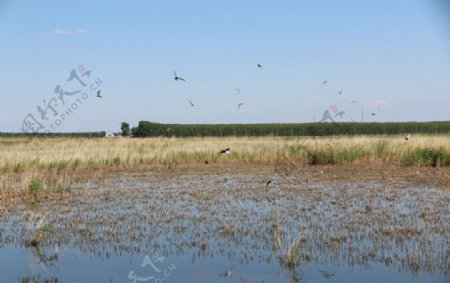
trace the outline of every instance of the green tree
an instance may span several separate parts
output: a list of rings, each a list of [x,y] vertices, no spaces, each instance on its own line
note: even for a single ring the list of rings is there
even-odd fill
[[[121,125],[122,136],[129,136],[130,132],[130,127],[128,123],[124,122],[122,122]]]

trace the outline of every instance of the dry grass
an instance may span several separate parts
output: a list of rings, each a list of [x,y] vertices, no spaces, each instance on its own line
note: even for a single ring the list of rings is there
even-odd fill
[[[181,164],[203,162],[207,160],[213,163],[274,163],[282,157],[301,162],[316,164],[351,164],[355,163],[398,164],[421,166],[433,165],[438,166],[450,166],[450,135],[424,135],[414,136],[407,142],[402,136],[379,136],[325,137],[315,138],[307,137],[293,138],[271,137],[263,137],[189,138],[160,138],[138,139],[120,138],[110,139],[64,138],[0,138],[0,170],[5,173],[39,170],[58,171],[81,169],[92,169],[119,166],[134,166],[147,165],[160,166],[168,168]],[[225,156],[218,154],[219,150],[226,147],[231,147],[231,154]]]
[[[204,162],[208,159],[208,166],[240,166],[253,165],[278,166],[279,171],[290,172],[303,165],[374,165],[434,167],[450,167],[450,135],[423,135],[412,137],[408,142],[401,136],[363,136],[311,137],[266,137],[186,138],[149,138],[145,139],[113,138],[96,139],[82,138],[0,138],[0,189],[7,187],[29,188],[33,183],[41,183],[40,187],[47,189],[64,188],[82,177],[94,179],[105,172],[167,169],[206,166]],[[219,154],[220,149],[231,147],[231,154]]]

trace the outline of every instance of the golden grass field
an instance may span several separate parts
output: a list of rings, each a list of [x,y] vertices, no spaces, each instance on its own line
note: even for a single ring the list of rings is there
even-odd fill
[[[5,173],[38,170],[95,169],[116,166],[131,166],[150,165],[170,168],[179,164],[201,163],[207,160],[211,163],[256,163],[271,164],[284,157],[294,161],[315,164],[390,164],[414,166],[429,166],[444,167],[450,165],[450,135],[422,135],[412,137],[407,141],[401,136],[366,136],[306,137],[291,138],[277,137],[175,138],[148,138],[144,139],[114,138],[0,138],[0,170]],[[219,155],[220,149],[231,147],[230,155]]]
[[[94,177],[105,171],[133,171],[143,169],[151,169],[171,170],[177,167],[192,168],[205,165],[206,160],[210,166],[251,166],[255,165],[274,166],[282,160],[303,165],[328,165],[338,167],[345,165],[385,165],[403,167],[450,167],[450,135],[416,135],[407,140],[402,136],[340,136],[318,137],[242,137],[172,138],[147,138],[143,139],[115,138],[0,138],[0,169],[2,173],[0,184],[26,184],[35,178],[60,180],[57,183],[63,183],[80,177],[82,171],[85,178]],[[231,147],[230,154],[220,154],[219,150]]]

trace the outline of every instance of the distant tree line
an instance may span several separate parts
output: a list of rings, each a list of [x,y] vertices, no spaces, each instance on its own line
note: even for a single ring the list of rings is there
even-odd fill
[[[446,134],[450,133],[450,121],[422,122],[370,122],[366,123],[358,122],[320,123],[284,123],[262,124],[164,124],[145,121],[140,121],[137,127],[131,128],[131,133],[133,137],[146,137],[169,136],[181,137],[230,136],[314,136],[341,135],[381,135],[404,134],[410,133],[415,134],[419,133],[424,134]]]
[[[87,138],[104,137],[106,136],[106,132],[102,131],[98,132],[72,132],[50,133],[31,133],[15,132],[17,133],[9,132],[0,132],[0,137],[83,137]]]

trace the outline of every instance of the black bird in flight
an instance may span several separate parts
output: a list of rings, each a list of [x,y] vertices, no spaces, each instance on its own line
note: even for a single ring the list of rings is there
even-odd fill
[[[174,78],[177,82],[179,80],[184,81],[186,80],[180,77],[179,78],[174,70],[173,72],[175,76]]]
[[[371,115],[375,116],[376,114],[375,113],[371,113]]]
[[[227,148],[222,150],[218,153],[223,154],[229,154],[230,150],[230,148]]]
[[[196,106],[198,105],[194,105],[190,99],[189,102],[192,107]]]
[[[240,94],[240,89],[236,88],[236,94]]]
[[[265,188],[266,188],[272,183],[274,182],[272,180],[268,180],[270,181],[267,181]]]
[[[238,106],[238,111],[242,105],[245,105],[245,103],[239,103]]]
[[[344,93],[343,92],[343,90],[341,90],[337,93],[340,94]]]
[[[257,67],[261,69],[262,67],[262,65],[261,64],[257,64]]]
[[[100,98],[102,98],[101,93],[100,95],[101,90],[99,90],[98,89],[97,94],[96,96]]]
[[[409,135],[405,136],[405,140],[409,140],[409,139],[411,135],[412,134],[407,134]]]
[[[326,80],[324,81],[323,81],[322,85],[324,85],[329,81]]]

